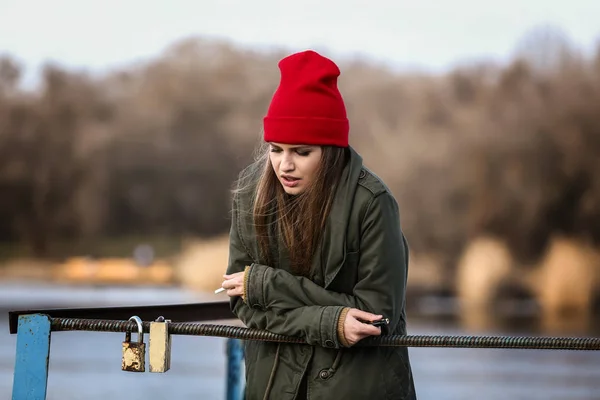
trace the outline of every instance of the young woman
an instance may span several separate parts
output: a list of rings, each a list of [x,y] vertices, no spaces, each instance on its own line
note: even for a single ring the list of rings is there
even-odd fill
[[[385,317],[389,320],[384,333],[406,335],[405,296],[408,259],[407,243],[401,230],[398,204],[383,181],[362,165],[362,158],[348,143],[349,125],[343,100],[337,88],[339,68],[331,61],[312,50],[289,55],[279,62],[281,79],[264,120],[264,150],[258,160],[242,172],[234,193],[228,269],[222,286],[230,297],[232,310],[246,326],[305,339],[308,345],[282,344],[260,341],[246,341],[246,399],[416,399],[407,348],[401,347],[365,347],[353,346],[362,339],[382,334],[382,329],[368,323]]]

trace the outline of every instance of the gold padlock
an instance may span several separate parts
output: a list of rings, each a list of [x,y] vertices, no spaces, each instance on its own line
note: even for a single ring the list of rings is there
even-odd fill
[[[150,372],[164,373],[170,369],[171,353],[171,336],[168,331],[168,324],[172,320],[166,320],[161,316],[154,322],[150,322],[149,354]]]
[[[135,320],[138,327],[138,342],[131,342],[131,332],[126,330],[126,336],[125,340],[122,344],[122,370],[130,372],[145,372],[145,344],[143,341],[143,329],[142,320],[136,316],[132,316],[128,321]]]

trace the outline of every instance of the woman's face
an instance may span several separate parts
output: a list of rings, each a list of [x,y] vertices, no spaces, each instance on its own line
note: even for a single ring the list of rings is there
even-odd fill
[[[302,193],[316,178],[319,165],[321,161],[322,149],[320,146],[310,145],[291,145],[271,142],[269,155],[271,164],[275,173],[287,194],[296,195]]]

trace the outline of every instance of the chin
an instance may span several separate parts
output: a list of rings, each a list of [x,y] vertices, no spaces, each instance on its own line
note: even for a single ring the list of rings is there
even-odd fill
[[[286,194],[291,195],[296,195],[300,194],[303,190],[303,188],[301,187],[295,187],[291,188],[284,185],[282,185],[283,188]]]

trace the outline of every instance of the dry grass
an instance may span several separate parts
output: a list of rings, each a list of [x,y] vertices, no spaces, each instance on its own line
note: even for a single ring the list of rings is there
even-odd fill
[[[204,292],[211,292],[220,287],[227,268],[229,250],[227,236],[220,236],[213,239],[207,240],[191,240],[184,244],[182,252],[177,258],[174,265],[176,279],[183,287]]]
[[[467,248],[458,265],[456,280],[457,295],[464,306],[468,308],[488,308],[497,302],[502,290],[508,286],[519,287],[535,299],[543,312],[549,318],[548,323],[552,325],[552,315],[563,315],[567,313],[586,313],[592,311],[600,283],[600,251],[596,248],[578,240],[558,236],[553,238],[543,255],[535,264],[523,264],[513,257],[508,246],[500,240],[489,238],[480,238],[473,241]]]
[[[444,291],[454,289],[464,310],[462,314],[463,322],[472,329],[482,329],[490,326],[491,320],[490,308],[496,304],[502,290],[506,285],[519,286],[534,297],[543,311],[544,322],[551,330],[564,329],[565,322],[561,318],[567,316],[578,324],[585,320],[575,316],[591,312],[600,283],[600,251],[593,247],[580,241],[562,237],[555,237],[539,262],[533,265],[519,264],[503,241],[493,237],[481,237],[471,242],[460,259],[455,276],[449,275],[440,259],[432,256],[413,256],[409,267],[408,290],[419,293]],[[161,262],[151,267],[137,268],[130,259],[108,259],[90,260],[82,258],[73,258],[60,264],[34,259],[16,259],[3,263],[0,273],[0,280],[20,279],[88,284],[92,283],[113,284],[169,284],[176,283],[187,289],[211,294],[221,283],[228,264],[228,237],[224,235],[211,239],[191,239],[184,244],[183,251],[168,264]],[[218,294],[215,298],[227,299],[225,294]]]
[[[515,267],[514,260],[507,245],[500,240],[489,237],[481,237],[470,243],[458,263],[456,279],[456,291],[459,299],[464,307],[471,308],[485,308],[494,303],[499,293],[500,286],[513,276]]]
[[[580,241],[562,237],[554,237],[547,252],[529,279],[544,312],[548,314],[585,313],[592,310],[593,303],[597,295],[600,282],[600,251]]]
[[[0,280],[6,281],[15,280],[51,281],[53,279],[54,267],[53,269],[54,263],[49,261],[32,258],[16,258],[3,261],[0,265]]]

